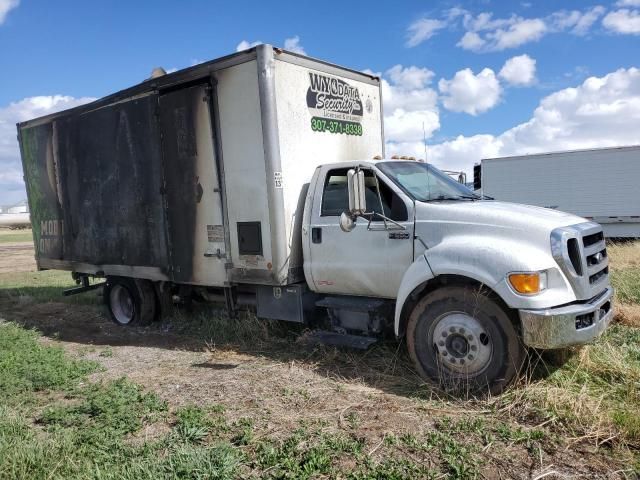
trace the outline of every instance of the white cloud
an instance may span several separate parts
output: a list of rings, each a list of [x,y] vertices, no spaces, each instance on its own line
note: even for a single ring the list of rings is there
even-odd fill
[[[477,51],[482,50],[486,43],[486,42],[477,32],[467,31],[456,45],[466,50]]]
[[[623,8],[615,11],[609,12],[604,18],[602,22],[605,28],[620,34],[633,34],[635,35],[640,34],[640,11]]]
[[[511,85],[522,86],[530,85],[535,81],[536,65],[536,61],[527,55],[522,55],[513,57],[507,60],[498,75],[502,79]]]
[[[437,92],[430,86],[434,73],[428,69],[412,66],[406,67],[396,65],[385,72],[381,82],[384,113],[385,136],[391,152],[395,152],[395,146],[407,142],[421,142],[424,137],[430,138],[440,126],[439,120],[438,97]]]
[[[405,91],[423,90],[431,81],[433,79],[434,73],[428,69],[414,66],[406,67],[406,68],[401,65],[396,65],[388,70],[387,70],[386,74],[396,87]]]
[[[543,20],[539,19],[520,19],[509,26],[506,30],[501,28],[486,35],[491,42],[488,49],[498,51],[510,48],[515,48],[530,42],[539,40],[544,34],[547,28]]]
[[[306,55],[306,53],[304,49],[300,43],[300,39],[297,35],[291,38],[286,38],[284,42],[284,49],[294,52],[299,54]]]
[[[602,77],[590,77],[577,87],[563,89],[544,98],[536,109],[531,119],[496,136],[488,135],[460,136],[453,140],[429,147],[430,159],[443,168],[471,171],[473,164],[487,157],[524,154],[560,150],[628,145],[640,143],[640,68],[619,69]],[[423,148],[419,141],[407,146],[407,151],[419,151]]]
[[[563,10],[553,13],[549,18],[551,25],[556,29],[562,31],[567,30],[576,35],[586,35],[591,27],[605,12],[605,8],[601,6],[596,6],[590,8],[583,12],[576,10],[569,11]]]
[[[623,7],[627,6],[636,7],[640,7],[640,0],[620,0],[616,2],[616,6]]]
[[[391,113],[385,115],[384,124],[386,141],[392,143],[419,142],[424,138],[430,138],[436,130],[440,128],[439,115],[439,111],[434,110],[407,111],[400,109],[396,109]]]
[[[494,30],[515,24],[523,20],[522,18],[514,16],[509,18],[497,19],[493,18],[493,14],[488,12],[483,12],[479,14],[474,18],[468,11],[463,18],[463,24],[468,30],[475,31],[483,31]]]
[[[526,18],[516,15],[503,18],[495,18],[491,12],[484,12],[474,15],[465,9],[457,8],[451,9],[446,12],[446,17],[450,23],[461,20],[461,25],[465,32],[457,44],[461,48],[476,52],[486,52],[499,51],[519,47],[527,43],[540,40],[545,35],[555,32],[566,32],[576,35],[586,35],[594,24],[605,12],[605,8],[601,6],[595,6],[582,10],[560,10],[542,18]],[[624,0],[628,1],[640,1],[640,0]]]
[[[8,204],[23,200],[26,196],[22,176],[22,170],[18,143],[16,137],[16,123],[21,122],[82,104],[94,100],[93,98],[74,98],[69,96],[55,95],[53,96],[39,96],[27,98],[0,108],[0,204]]]
[[[250,42],[246,40],[242,40],[236,47],[236,52],[238,52],[249,49],[258,45],[264,43],[260,41]]]
[[[15,8],[20,4],[20,0],[0,0],[0,25],[2,25],[6,19],[7,16],[10,11]]]
[[[446,26],[446,22],[440,20],[427,18],[422,18],[417,20],[410,25],[407,30],[407,36],[406,47],[414,47],[429,39],[441,29]]]
[[[502,90],[499,82],[493,70],[486,68],[476,75],[468,68],[456,72],[452,80],[441,79],[438,83],[439,90],[442,95],[442,100],[444,107],[451,111],[460,112],[465,112],[474,116],[492,108],[499,102]]]
[[[548,30],[547,26],[543,20],[539,18],[526,19],[517,16],[501,19],[493,19],[492,14],[484,12],[474,17],[468,13],[464,14],[463,25],[467,30],[456,46],[475,52],[482,52],[499,51],[518,47],[526,43],[539,40]]]

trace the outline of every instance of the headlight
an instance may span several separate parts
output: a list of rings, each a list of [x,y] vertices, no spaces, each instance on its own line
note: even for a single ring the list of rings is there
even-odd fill
[[[547,276],[546,272],[521,272],[517,273],[513,273],[508,275],[509,282],[515,291],[521,294],[530,295],[539,293],[546,289],[547,285]]]

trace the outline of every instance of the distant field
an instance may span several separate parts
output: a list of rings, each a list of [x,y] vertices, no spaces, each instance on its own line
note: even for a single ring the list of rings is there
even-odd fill
[[[358,480],[395,479],[591,478],[632,479],[640,475],[640,295],[640,243],[609,245],[612,281],[617,289],[617,321],[597,343],[580,349],[561,367],[533,354],[531,366],[521,382],[500,397],[462,400],[445,397],[419,380],[402,346],[390,341],[365,352],[307,347],[296,341],[302,331],[277,322],[261,321],[248,312],[233,320],[215,306],[195,305],[191,314],[178,309],[171,318],[148,327],[119,328],[106,319],[98,292],[63,298],[60,291],[73,285],[69,272],[0,272],[0,478],[103,479],[209,478],[216,479],[265,478],[279,479],[344,478]],[[12,265],[13,250],[3,264]]]
[[[31,229],[13,230],[1,228],[0,231],[0,243],[26,242],[33,242],[33,237]]]

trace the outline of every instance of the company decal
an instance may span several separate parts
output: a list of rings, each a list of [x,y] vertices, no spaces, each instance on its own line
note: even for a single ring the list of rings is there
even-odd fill
[[[359,90],[342,79],[325,75],[315,72],[309,72],[310,82],[306,97],[307,105],[312,116],[311,121],[311,130],[321,132],[361,136],[363,132],[361,124],[364,106]],[[369,111],[370,99],[367,105]]]
[[[63,230],[63,220],[42,220],[40,227],[40,237],[38,240],[38,252],[39,254],[47,257],[55,254],[60,248],[60,244]]]

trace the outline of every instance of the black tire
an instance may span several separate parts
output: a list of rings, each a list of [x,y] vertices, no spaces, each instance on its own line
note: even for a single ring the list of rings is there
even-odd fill
[[[407,342],[409,353],[418,371],[425,380],[438,386],[445,391],[456,395],[499,394],[516,378],[522,367],[526,354],[509,312],[489,291],[468,286],[452,286],[441,288],[428,294],[417,303],[410,315],[407,327]]]
[[[140,326],[149,324],[154,320],[157,309],[157,301],[153,284],[149,280],[135,279],[124,277],[108,277],[104,289],[103,297],[108,310],[110,318],[119,326]]]

